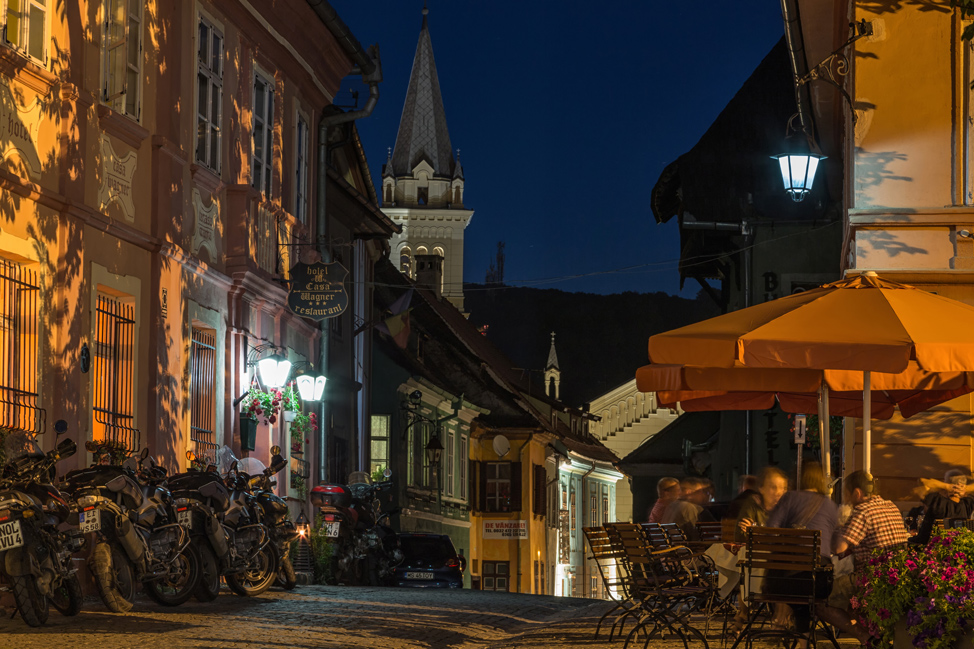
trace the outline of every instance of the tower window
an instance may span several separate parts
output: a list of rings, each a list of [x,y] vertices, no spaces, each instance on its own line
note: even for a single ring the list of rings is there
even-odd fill
[[[418,204],[422,205],[426,205],[428,202],[428,187],[417,188],[417,200]]]

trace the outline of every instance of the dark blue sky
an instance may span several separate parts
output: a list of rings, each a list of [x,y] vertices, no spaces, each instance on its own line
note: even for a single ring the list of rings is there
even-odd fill
[[[506,242],[505,284],[601,293],[665,291],[678,294],[679,240],[675,221],[657,226],[649,207],[649,195],[664,166],[692,147],[783,33],[778,0],[693,1],[681,0],[602,0],[595,2],[540,0],[429,0],[429,25],[452,145],[460,150],[466,178],[465,205],[476,211],[465,235],[464,281],[482,282],[499,240]],[[395,139],[421,23],[422,0],[330,0],[362,45],[380,44],[384,77],[374,115],[358,123],[375,184],[381,184],[380,167]],[[682,295],[695,296],[698,286],[689,282]],[[345,93],[335,103],[349,103]]]

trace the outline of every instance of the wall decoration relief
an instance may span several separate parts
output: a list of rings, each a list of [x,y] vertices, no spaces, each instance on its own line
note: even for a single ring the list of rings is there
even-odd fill
[[[133,180],[137,164],[137,154],[133,151],[121,157],[115,152],[110,139],[103,134],[101,138],[102,183],[99,193],[99,208],[103,213],[108,205],[115,202],[123,213],[127,221],[135,222],[135,208],[133,196]]]
[[[206,249],[209,254],[210,263],[214,263],[217,259],[216,239],[216,229],[220,219],[220,205],[214,196],[208,206],[204,205],[202,195],[198,188],[193,189],[193,205],[195,217],[195,225],[191,243],[192,254],[198,256],[201,249]]]
[[[23,162],[31,179],[40,180],[42,166],[37,149],[40,124],[43,117],[44,105],[37,96],[29,106],[24,107],[16,100],[8,84],[0,84],[0,159],[6,161],[12,154],[16,154]]]

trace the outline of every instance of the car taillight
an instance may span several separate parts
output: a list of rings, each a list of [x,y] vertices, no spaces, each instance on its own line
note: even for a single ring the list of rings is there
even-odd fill
[[[330,522],[335,520],[335,516],[331,514],[327,514],[325,515],[324,516],[324,520]]]
[[[449,559],[445,563],[445,567],[456,568],[460,568],[461,564],[458,558],[454,557]]]

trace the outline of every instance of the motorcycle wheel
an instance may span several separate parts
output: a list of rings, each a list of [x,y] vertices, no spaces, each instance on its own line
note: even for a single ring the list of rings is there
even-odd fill
[[[280,562],[280,568],[277,574],[276,584],[284,589],[289,591],[294,589],[296,585],[296,574],[292,564],[288,557],[283,557]]]
[[[32,627],[39,627],[47,622],[49,615],[48,599],[40,593],[34,576],[29,573],[21,576],[11,576],[12,587],[17,608],[25,622]]]
[[[62,579],[60,583],[48,597],[49,601],[62,616],[76,616],[80,611],[82,606],[83,596],[81,586],[76,574],[70,574]]]
[[[201,562],[198,550],[194,545],[190,544],[176,558],[169,567],[169,571],[163,578],[145,582],[143,588],[146,594],[157,603],[164,606],[177,606],[183,604],[191,598],[200,581],[200,566]]]
[[[94,547],[89,564],[101,599],[110,610],[117,613],[132,610],[136,587],[135,570],[131,562],[119,546],[100,541]]]
[[[225,575],[225,580],[229,589],[238,595],[249,597],[259,595],[268,590],[277,578],[278,566],[278,556],[276,548],[270,542],[262,549],[248,569],[243,572]]]
[[[200,542],[197,547],[200,560],[200,581],[193,594],[196,599],[201,602],[209,602],[214,600],[219,594],[221,579],[219,561],[210,546],[205,542]]]

